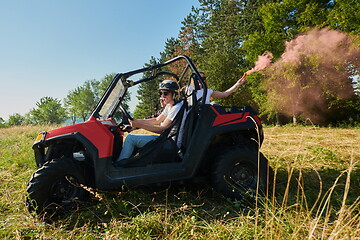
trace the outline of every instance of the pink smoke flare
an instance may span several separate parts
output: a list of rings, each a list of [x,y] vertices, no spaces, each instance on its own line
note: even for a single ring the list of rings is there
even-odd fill
[[[267,51],[266,50],[263,54],[258,57],[258,59],[255,64],[255,67],[245,73],[248,75],[249,75],[253,73],[261,70],[271,65],[271,64],[273,57],[272,53]]]

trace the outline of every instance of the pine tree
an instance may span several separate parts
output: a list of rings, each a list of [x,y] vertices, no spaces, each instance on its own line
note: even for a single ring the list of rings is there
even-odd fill
[[[224,91],[234,84],[240,78],[244,71],[242,67],[244,64],[243,51],[241,48],[242,37],[241,33],[239,13],[242,12],[243,6],[242,1],[231,1],[220,0],[216,1],[202,1],[202,11],[206,11],[202,15],[207,17],[203,17],[202,32],[203,40],[199,45],[202,47],[194,54],[196,58],[195,60],[199,70],[205,72],[208,82],[208,87],[218,91]],[[242,93],[238,92],[225,99],[215,99],[216,101],[225,105],[239,105],[245,103],[249,96],[242,89]]]
[[[139,102],[135,109],[134,113],[134,117],[137,118],[145,118],[145,117],[153,115],[159,108],[159,101],[158,92],[159,82],[152,80],[154,81],[149,81],[141,83],[137,91],[137,97],[139,101]],[[153,65],[158,64],[158,61],[154,58],[156,57],[152,57],[149,62],[150,63],[145,64],[145,67]],[[148,76],[149,76],[150,73],[144,73],[144,78]]]

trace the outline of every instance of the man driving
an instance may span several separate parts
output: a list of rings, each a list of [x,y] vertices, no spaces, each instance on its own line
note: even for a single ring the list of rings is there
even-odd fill
[[[160,100],[164,102],[165,107],[161,114],[155,118],[143,119],[138,119],[128,120],[133,128],[141,128],[147,130],[151,132],[160,134],[171,125],[174,119],[181,108],[182,104],[181,102],[177,102],[176,98],[178,94],[179,86],[175,81],[171,80],[163,80],[159,85],[159,92]],[[133,153],[135,148],[140,148],[144,146],[149,142],[154,139],[158,137],[158,135],[134,134],[128,134],[126,138],[120,155],[117,161],[121,161],[130,157]]]

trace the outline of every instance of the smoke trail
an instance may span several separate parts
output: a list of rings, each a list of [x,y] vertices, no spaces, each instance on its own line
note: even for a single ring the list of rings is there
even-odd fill
[[[307,118],[316,123],[323,123],[329,118],[330,114],[334,114],[335,105],[345,99],[354,95],[354,89],[352,85],[351,73],[350,68],[359,68],[359,62],[360,50],[359,45],[354,44],[353,38],[342,32],[325,28],[312,30],[286,43],[286,49],[279,60],[266,70],[266,88],[269,98],[275,105],[276,110],[289,116]]]

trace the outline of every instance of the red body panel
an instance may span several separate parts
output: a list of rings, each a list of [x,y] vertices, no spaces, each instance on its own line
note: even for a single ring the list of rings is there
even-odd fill
[[[90,118],[89,120],[83,123],[68,126],[60,128],[47,132],[45,140],[62,135],[76,132],[80,133],[85,137],[97,148],[99,156],[97,157],[102,158],[112,156],[113,148],[114,135],[109,131],[109,125],[112,126],[115,124],[110,121],[105,121],[109,124],[103,124],[99,121],[94,118]]]
[[[250,113],[249,112],[241,113],[222,114],[221,114],[213,107],[211,107],[216,114],[217,115],[214,121],[212,126],[214,127],[217,126],[223,126],[247,121],[247,117],[248,117]]]
[[[224,126],[238,123],[245,122],[250,119],[247,118],[250,116],[250,112],[237,113],[221,114],[213,107],[211,106],[212,109],[216,114],[217,115],[212,125],[213,127],[218,126]],[[252,117],[256,122],[259,125],[261,125],[261,123],[260,119],[256,116],[253,115]]]

